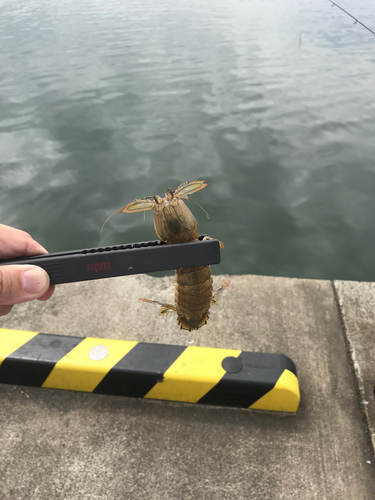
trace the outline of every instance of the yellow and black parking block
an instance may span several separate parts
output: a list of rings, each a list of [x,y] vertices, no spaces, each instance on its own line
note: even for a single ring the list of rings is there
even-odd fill
[[[300,396],[295,364],[284,355],[202,347],[158,344],[119,340],[75,337],[24,331],[0,329],[0,383],[89,392],[93,393],[214,405],[287,412],[297,412]]]

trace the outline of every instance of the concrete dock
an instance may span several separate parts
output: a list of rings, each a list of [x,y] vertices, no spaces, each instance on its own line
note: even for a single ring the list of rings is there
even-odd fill
[[[21,386],[0,385],[0,500],[116,500],[120,499],[185,500],[267,500],[338,500],[375,500],[375,361],[375,284],[292,279],[245,275],[229,277],[232,285],[219,297],[219,305],[213,308],[208,325],[191,334],[178,329],[175,316],[158,317],[157,306],[142,303],[139,297],[169,302],[173,300],[173,277],[156,278],[143,275],[58,286],[52,299],[44,303],[37,301],[16,306],[10,314],[1,318],[0,327],[65,335],[84,336],[184,345],[193,340],[193,345],[286,354],[296,364],[302,398],[298,412],[292,415],[170,402],[144,400]],[[213,285],[220,285],[229,276],[216,276]]]

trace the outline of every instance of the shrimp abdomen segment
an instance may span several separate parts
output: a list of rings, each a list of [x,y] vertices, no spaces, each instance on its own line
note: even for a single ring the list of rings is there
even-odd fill
[[[206,323],[209,317],[209,310],[211,303],[213,292],[213,287],[212,274],[210,266],[199,266],[197,267],[176,269],[175,303],[178,319],[178,323],[182,329],[190,330],[198,329]]]

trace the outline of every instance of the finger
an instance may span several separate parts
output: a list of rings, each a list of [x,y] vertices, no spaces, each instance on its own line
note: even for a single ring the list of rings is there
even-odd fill
[[[10,266],[0,266],[0,305],[12,305],[32,300],[43,296],[47,291],[49,289],[50,283],[48,274],[41,268],[36,266],[8,265]]]
[[[2,224],[0,224],[0,259],[7,259],[25,256],[43,254],[47,253],[47,250],[33,239],[28,233]]]
[[[43,301],[45,301],[49,299],[53,294],[55,289],[55,285],[51,285],[47,291],[43,296],[39,297],[38,296],[38,300]]]
[[[9,313],[13,307],[14,306],[10,305],[4,306],[0,305],[0,316],[3,316]]]

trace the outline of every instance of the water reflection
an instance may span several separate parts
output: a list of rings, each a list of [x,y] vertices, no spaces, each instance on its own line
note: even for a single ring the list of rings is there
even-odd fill
[[[209,222],[196,206],[191,207],[200,222],[200,230],[225,241],[222,262],[214,272],[251,273],[326,278],[375,279],[373,266],[375,195],[374,138],[375,126],[373,37],[328,6],[309,1],[297,6],[294,1],[219,1],[176,3],[170,0],[141,2],[50,0],[9,2],[2,0],[0,23],[1,50],[0,99],[0,213],[2,222],[26,229],[51,251],[155,239],[150,215],[143,224],[143,215],[113,217],[100,235],[100,227],[109,214],[137,197],[160,193],[195,178],[207,178],[211,187],[194,196],[212,216]],[[357,14],[375,27],[374,0],[369,1]]]

